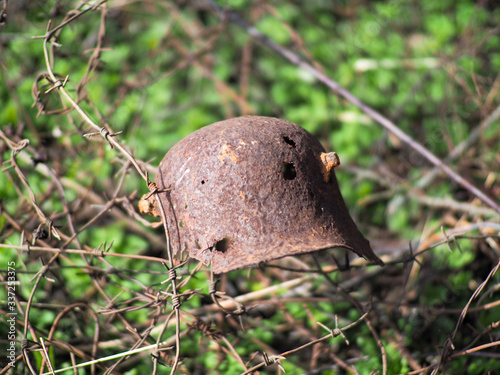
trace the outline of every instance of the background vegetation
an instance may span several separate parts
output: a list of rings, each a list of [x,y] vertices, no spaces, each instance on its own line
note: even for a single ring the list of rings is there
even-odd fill
[[[0,150],[4,169],[0,175],[0,220],[1,318],[8,322],[8,263],[16,262],[16,368],[10,368],[4,356],[9,324],[0,324],[2,349],[0,374],[46,373],[98,359],[102,361],[61,373],[163,374],[173,371],[189,374],[238,374],[253,370],[263,373],[309,374],[370,373],[413,373],[486,374],[500,370],[499,294],[500,214],[430,164],[424,156],[387,131],[361,109],[338,96],[304,68],[297,67],[254,38],[248,28],[236,24],[227,11],[233,12],[274,42],[297,55],[376,110],[500,204],[500,126],[500,10],[494,1],[449,0],[351,1],[218,1],[226,13],[208,1],[35,1],[20,0],[0,3]],[[282,259],[256,268],[225,274],[217,285],[223,310],[209,297],[210,273],[193,260],[179,267],[176,290],[168,279],[164,232],[150,220],[137,215],[137,201],[149,188],[125,152],[130,151],[139,169],[153,175],[160,160],[172,145],[194,130],[219,120],[245,114],[269,115],[296,122],[317,136],[328,150],[337,151],[343,164],[336,171],[345,200],[358,225],[387,265],[381,268],[353,258],[346,268],[342,250]],[[98,131],[103,125],[111,132],[110,145]],[[171,299],[175,291],[182,294],[180,308]],[[341,335],[336,329],[357,322]],[[95,130],[84,115],[99,126]]]

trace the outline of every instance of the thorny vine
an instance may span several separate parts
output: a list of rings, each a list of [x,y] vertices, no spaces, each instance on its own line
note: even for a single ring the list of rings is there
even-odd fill
[[[22,137],[22,131],[0,130],[2,151],[10,150],[10,157],[3,163],[3,172],[14,186],[23,210],[33,214],[29,219],[0,209],[7,233],[2,239],[16,233],[20,235],[20,244],[0,244],[0,248],[13,249],[20,255],[40,259],[38,270],[18,268],[30,275],[32,284],[28,299],[17,297],[16,305],[19,315],[21,354],[15,360],[19,367],[23,361],[28,372],[49,374],[89,366],[91,373],[116,373],[148,352],[155,375],[168,366],[170,373],[191,371],[188,356],[183,357],[183,343],[198,334],[207,352],[216,347],[219,364],[227,357],[238,363],[241,373],[250,374],[270,366],[284,372],[283,363],[298,355],[308,356],[311,369],[325,365],[320,356],[325,356],[338,368],[357,373],[356,360],[350,363],[330,349],[326,342],[339,346],[335,338],[341,336],[345,345],[349,346],[360,326],[365,325],[379,349],[382,374],[389,373],[387,346],[402,346],[402,340],[380,331],[379,326],[391,327],[390,317],[383,317],[384,310],[403,310],[408,317],[418,307],[406,297],[381,299],[352,294],[354,288],[392,268],[392,273],[402,269],[406,291],[410,291],[421,268],[424,257],[440,245],[459,248],[461,240],[471,239],[494,250],[492,257],[498,256],[500,224],[495,220],[500,208],[498,203],[445,164],[386,118],[361,102],[324,73],[317,62],[304,60],[289,49],[273,42],[233,12],[224,10],[210,0],[212,11],[223,19],[218,26],[190,36],[199,48],[195,52],[188,50],[177,39],[170,44],[183,57],[167,75],[192,66],[197,68],[246,113],[252,110],[246,97],[219,80],[202,62],[211,55],[216,42],[233,21],[244,29],[249,35],[294,64],[307,70],[336,93],[350,101],[442,170],[452,179],[493,208],[493,210],[466,203],[434,200],[420,192],[438,175],[432,171],[417,188],[407,187],[424,204],[493,217],[490,221],[480,220],[435,234],[425,227],[420,242],[383,254],[386,269],[369,269],[360,261],[351,262],[348,272],[358,271],[353,278],[338,282],[332,273],[345,271],[342,265],[326,266],[313,256],[312,264],[300,259],[274,263],[265,270],[278,279],[280,283],[233,296],[216,290],[219,280],[223,291],[229,286],[228,276],[216,281],[214,274],[200,265],[186,269],[187,262],[176,259],[170,246],[168,228],[164,225],[164,240],[144,228],[155,225],[139,217],[132,203],[137,201],[137,193],[124,194],[124,185],[132,172],[145,181],[150,195],[156,197],[164,223],[166,219],[158,194],[167,194],[148,179],[154,169],[149,163],[139,160],[121,139],[126,130],[115,131],[121,124],[110,125],[86,91],[86,86],[99,69],[101,56],[106,46],[106,22],[110,5],[105,1],[85,3],[67,13],[55,28],[49,21],[45,35],[35,37],[41,40],[46,72],[35,78],[32,92],[39,116],[64,115],[82,138],[91,139],[99,135],[115,154],[119,165],[116,185],[105,194],[95,192],[92,184],[85,185],[64,175],[57,167],[43,160],[37,161],[31,169],[27,164],[39,158],[39,150]],[[476,337],[467,347],[457,348],[457,334],[469,315],[500,308],[498,301],[482,303],[480,296],[492,295],[496,289],[490,285],[498,274],[499,263],[493,266],[462,309],[443,306],[422,308],[429,316],[439,314],[459,315],[455,328],[430,364],[422,365],[413,353],[402,351],[414,374],[439,371],[456,358],[499,347],[498,335],[493,334],[500,323],[494,320],[481,330],[476,328]],[[253,337],[253,344],[260,348],[251,356],[238,354],[241,331],[259,325],[266,313],[259,307],[268,304],[284,313],[285,327],[276,327],[276,341],[298,321],[286,311],[286,303],[301,303],[314,327],[300,332],[301,343],[285,350],[278,349]],[[71,75],[60,75],[54,69],[60,34],[81,19],[100,12],[100,21],[94,47],[83,76],[74,89]],[[88,229],[110,217],[124,222],[127,229],[143,236],[154,246],[166,249],[167,261],[157,256],[111,251],[113,244],[101,243],[96,247],[81,239]],[[37,323],[33,317],[45,308],[37,297],[61,281],[61,271],[78,271],[89,277],[93,286],[81,298],[70,303],[52,301],[50,306],[55,316],[48,330]],[[357,317],[340,321],[338,315],[333,315],[334,328],[316,321],[310,306],[334,300],[346,302],[358,311]],[[141,282],[143,274],[166,276],[159,267],[146,270],[120,267],[119,259],[142,261],[166,267],[167,278],[158,286]],[[75,333],[80,339],[75,342],[62,334],[67,320],[78,322],[80,315],[92,322],[92,333],[76,324]],[[478,140],[480,130],[474,132],[446,158],[447,163],[455,159]],[[58,195],[63,209],[51,213],[40,203],[52,195]],[[186,30],[192,28],[175,3],[165,5]],[[48,186],[44,194],[31,184],[29,173],[39,173]],[[201,273],[206,275],[209,294],[189,286]],[[478,129],[483,131],[497,121],[500,114],[498,106],[481,123]],[[390,175],[372,171],[372,177],[391,188]],[[148,312],[148,318],[140,323],[130,320],[131,312]],[[56,350],[59,358],[68,354],[70,366],[63,367],[53,360]],[[265,282],[269,281],[261,268],[249,271]],[[312,59],[299,35],[294,35],[308,60]],[[116,330],[116,326],[122,327],[121,335],[109,336],[103,332]],[[91,206],[98,211],[90,215],[79,207]],[[48,99],[58,98],[60,108],[54,109]],[[198,306],[187,303],[202,298],[205,303]],[[77,205],[71,196],[75,191],[81,199]],[[123,348],[122,352],[105,356],[117,347]],[[10,366],[4,366],[0,374],[8,373]],[[312,285],[321,285],[322,291],[313,290]],[[4,17],[5,4],[0,14],[0,23]],[[141,84],[150,85],[152,80],[145,79]],[[477,298],[481,303],[470,307]],[[87,143],[90,149],[96,147],[94,143]],[[127,281],[127,288],[117,281]],[[132,296],[122,300],[122,293]],[[323,336],[319,327],[329,333]],[[173,336],[164,339],[168,331]]]

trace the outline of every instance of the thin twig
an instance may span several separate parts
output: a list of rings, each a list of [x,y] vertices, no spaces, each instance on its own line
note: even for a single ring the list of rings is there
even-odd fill
[[[332,330],[329,334],[324,336],[320,338],[309,342],[296,348],[281,353],[276,357],[285,358],[289,355],[326,340],[332,338],[336,337],[344,334],[342,333],[357,325],[367,317],[369,312],[367,312],[355,321],[348,325],[339,329]],[[241,375],[246,375],[251,373],[267,365],[265,361],[264,361],[242,373]]]
[[[175,372],[179,363],[181,346],[180,339],[180,315],[179,311],[181,304],[180,296],[178,296],[176,276],[176,268],[174,261],[170,239],[170,234],[165,209],[158,193],[157,192],[158,189],[155,184],[148,181],[148,186],[153,194],[154,194],[159,208],[166,238],[167,251],[169,263],[169,277],[172,287],[172,306],[175,311],[176,323],[176,353],[175,360],[172,366],[171,374],[173,375]]]
[[[96,124],[82,108],[80,107],[66,90],[64,85],[55,75],[52,69],[52,64],[49,57],[47,45],[54,34],[61,26],[61,25],[47,32],[43,41],[43,49],[47,71],[49,76],[50,77],[55,88],[61,92],[66,99],[70,102],[74,109],[78,112],[85,122],[95,129],[111,146],[116,148],[133,164],[137,171],[146,182],[147,180],[146,174],[131,153],[115,139],[114,135],[119,134],[114,132],[106,125],[102,127]],[[81,13],[88,11],[90,9],[87,9]],[[102,1],[99,4],[106,2]]]
[[[500,105],[476,127],[472,130],[468,138],[456,146],[447,157],[445,160],[447,162],[451,162],[459,157],[474,144],[485,131],[500,118]],[[437,177],[439,173],[439,169],[435,168],[427,173],[421,180],[417,182],[416,187],[419,188],[424,188],[430,185],[431,182]]]

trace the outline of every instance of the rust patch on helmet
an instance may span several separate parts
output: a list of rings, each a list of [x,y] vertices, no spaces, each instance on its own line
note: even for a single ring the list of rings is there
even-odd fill
[[[144,195],[141,199],[138,204],[139,212],[143,214],[151,215],[156,217],[160,217],[160,214],[158,210],[156,198],[155,198],[154,194],[149,194],[149,193]]]
[[[212,267],[214,273],[222,273],[287,256],[336,247],[343,247],[379,264],[384,264],[372,251],[368,242],[361,234],[350,216],[340,193],[333,168],[340,163],[335,153],[326,153],[316,138],[299,126],[287,121],[270,117],[245,116],[215,123],[191,134],[174,146],[165,156],[160,165],[155,181],[159,189],[168,189],[168,193],[162,191],[158,193],[167,219],[166,225],[174,252],[186,250],[190,256]],[[145,210],[158,213],[155,206],[145,202]]]
[[[218,159],[224,162],[227,158],[228,159],[235,163],[238,162],[238,155],[237,155],[235,150],[231,148],[227,143],[223,144],[220,150],[220,154],[218,157]]]
[[[321,153],[320,156],[321,167],[324,181],[329,182],[332,169],[337,166],[340,165],[340,160],[336,152],[330,152],[328,153]]]

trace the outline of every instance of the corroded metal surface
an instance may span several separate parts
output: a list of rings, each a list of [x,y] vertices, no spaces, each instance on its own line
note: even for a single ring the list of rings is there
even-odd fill
[[[216,123],[196,131],[175,145],[162,160],[155,181],[159,189],[171,189],[160,193],[161,206],[164,210],[172,248],[175,252],[183,251],[207,265],[211,264],[214,272],[221,273],[290,255],[299,254],[334,247],[343,247],[380,264],[384,264],[372,251],[368,242],[359,231],[350,216],[340,193],[335,175],[332,168],[340,162],[334,153],[327,154],[319,142],[309,133],[295,124],[276,118],[246,116]],[[159,208],[150,207],[153,213]]]

